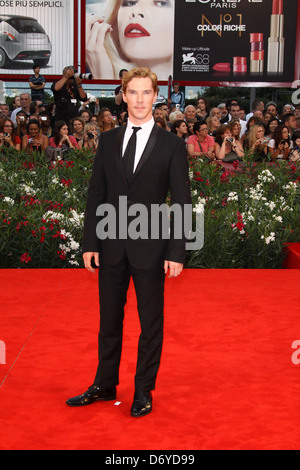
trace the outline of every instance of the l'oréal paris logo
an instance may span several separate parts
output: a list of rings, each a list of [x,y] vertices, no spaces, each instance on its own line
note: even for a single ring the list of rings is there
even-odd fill
[[[186,3],[199,3],[203,5],[205,4],[210,6],[210,8],[221,9],[237,8],[237,4],[242,4],[243,0],[223,0],[218,1],[212,0],[185,0]],[[251,3],[261,3],[264,1],[262,0],[244,0],[244,1],[244,2]]]

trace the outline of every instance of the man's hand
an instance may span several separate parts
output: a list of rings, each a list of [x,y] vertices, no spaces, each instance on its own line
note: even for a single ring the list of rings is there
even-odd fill
[[[164,269],[165,275],[169,269],[169,278],[176,277],[182,272],[183,268],[183,264],[166,260],[165,260],[164,265]]]
[[[97,252],[85,252],[83,255],[84,265],[86,269],[92,273],[96,272],[95,271],[91,264],[93,258],[94,258],[95,264],[98,268],[99,266],[99,253]]]

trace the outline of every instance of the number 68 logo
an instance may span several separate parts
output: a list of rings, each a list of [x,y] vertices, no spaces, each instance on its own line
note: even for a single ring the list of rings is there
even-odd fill
[[[297,88],[292,95],[292,102],[294,105],[298,105],[300,102],[300,80],[293,81],[292,88]]]
[[[208,65],[209,63],[209,54],[197,54],[196,59],[197,59],[197,63],[201,65]]]

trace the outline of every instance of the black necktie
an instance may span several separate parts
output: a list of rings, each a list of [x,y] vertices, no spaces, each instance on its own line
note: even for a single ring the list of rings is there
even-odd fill
[[[133,132],[128,142],[123,158],[123,162],[124,170],[127,180],[130,182],[132,178],[133,174],[134,165],[136,149],[136,133],[142,128],[140,127],[132,127]]]

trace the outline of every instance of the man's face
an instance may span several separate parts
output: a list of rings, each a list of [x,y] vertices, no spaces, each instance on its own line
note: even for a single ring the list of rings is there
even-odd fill
[[[260,102],[257,107],[257,109],[258,109],[263,112],[264,110],[264,105],[263,101],[260,101]]]
[[[185,115],[187,120],[190,119],[194,119],[196,115],[196,109],[192,106],[188,106],[185,111]]]
[[[228,112],[226,108],[226,106],[221,107],[219,108],[221,113],[221,118],[225,118],[227,116]]]
[[[277,110],[275,106],[274,105],[270,105],[267,107],[267,111],[271,113],[272,115],[276,116],[277,112]]]
[[[20,95],[21,106],[22,108],[26,108],[28,107],[30,102],[29,95],[25,94],[24,95]]]
[[[6,104],[2,104],[0,107],[0,111],[6,116],[8,116],[9,112],[9,106]]]
[[[126,91],[123,95],[123,100],[127,103],[129,119],[133,124],[140,125],[147,122],[151,119],[152,115],[152,106],[156,101],[157,97],[157,93],[154,91],[151,79],[149,77],[141,78],[136,77],[131,80],[127,85]]]
[[[295,130],[297,127],[297,122],[295,116],[291,116],[286,123],[289,129],[291,130]]]
[[[233,119],[239,119],[240,107],[235,105],[230,108],[230,114]]]

